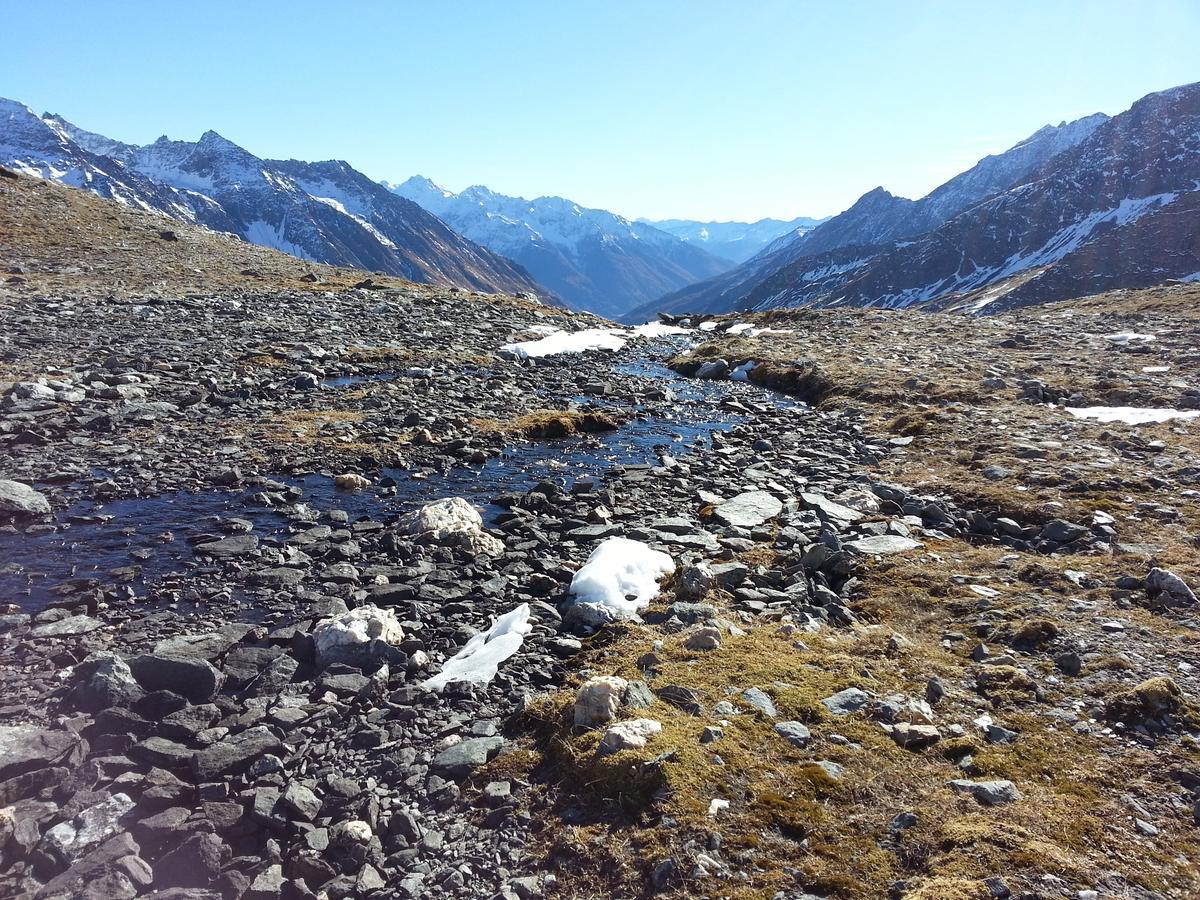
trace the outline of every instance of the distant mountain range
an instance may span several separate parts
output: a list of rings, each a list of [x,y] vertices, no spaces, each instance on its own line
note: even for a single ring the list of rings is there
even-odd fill
[[[752,223],[728,221],[724,222],[704,222],[682,219],[653,220],[643,219],[639,220],[688,242],[699,246],[716,256],[733,264],[744,262],[778,239],[785,237],[800,237],[826,220],[803,217],[799,217],[788,221],[766,218]]]
[[[1200,83],[1148,95],[1114,118],[1099,114],[1041,130],[1002,154],[991,156],[917,201],[896,197],[879,187],[865,195],[849,209],[805,233],[784,236],[736,268],[635,309],[626,318],[639,320],[656,311],[706,313],[791,306],[882,306],[993,311],[1124,287],[1146,287],[1169,279],[1200,280]]]
[[[521,264],[541,283],[575,307],[615,318],[657,297],[726,270],[732,264],[700,246],[643,222],[631,221],[608,211],[587,208],[561,197],[541,197],[531,200],[499,194],[483,186],[473,186],[455,194],[423,176],[415,176],[400,184],[387,185],[393,192],[422,206],[468,238]]]
[[[376,271],[424,283],[455,285],[480,291],[548,293],[527,271],[506,258],[461,236],[420,206],[389,191],[342,161],[310,163],[261,159],[211,130],[194,143],[163,138],[143,147],[82,130],[56,115],[39,116],[19,102],[0,99],[0,166],[88,190],[109,199],[224,232],[313,261]]]

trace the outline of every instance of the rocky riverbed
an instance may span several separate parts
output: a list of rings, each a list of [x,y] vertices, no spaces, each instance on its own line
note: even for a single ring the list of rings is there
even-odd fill
[[[731,325],[625,331],[524,298],[430,289],[322,269],[255,249],[246,261],[189,229],[159,248],[153,218],[120,210],[120,229],[62,187],[79,227],[8,248],[19,270],[0,291],[0,676],[0,895],[40,897],[488,897],[689,895],[787,898],[1188,897],[1197,891],[1198,743],[1193,437],[1186,420],[1157,428],[1159,447],[1078,427],[1044,430],[1061,412],[1004,380],[1025,363],[1000,353],[987,373],[954,355],[954,396],[891,384],[934,366],[923,325],[848,317],[760,323],[793,329],[787,343],[747,345]],[[1098,446],[1115,450],[1095,494],[1044,472]],[[937,316],[946,348],[992,346],[995,328]],[[976,487],[991,441],[1003,448],[1006,497]],[[54,221],[38,190],[19,186],[6,212],[31,211],[23,228]],[[1097,391],[1119,379],[1080,354],[1066,368]],[[546,338],[612,348],[540,357],[530,344]],[[1194,350],[1175,315],[1172,345],[1183,360]],[[978,377],[1008,405],[963,393]],[[1181,405],[1194,386],[1183,381],[1160,399]],[[856,345],[870,366],[838,368]],[[1064,330],[1013,324],[1050,341]],[[1024,429],[1011,461],[1009,421]],[[965,421],[974,452],[957,454]]]

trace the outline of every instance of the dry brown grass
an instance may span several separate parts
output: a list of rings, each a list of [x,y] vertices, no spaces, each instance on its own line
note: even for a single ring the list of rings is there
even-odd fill
[[[579,434],[596,433],[615,430],[621,423],[610,414],[602,412],[542,409],[533,411],[507,420],[485,419],[476,419],[473,424],[479,431],[510,435],[516,435],[532,440],[543,440],[563,438]]]

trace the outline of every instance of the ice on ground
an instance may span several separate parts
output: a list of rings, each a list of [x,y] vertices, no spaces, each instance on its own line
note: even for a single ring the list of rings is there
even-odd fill
[[[1146,366],[1142,367],[1141,372],[1148,374],[1156,374],[1165,373],[1170,371],[1170,366],[1164,365],[1159,366]]]
[[[752,338],[758,337],[763,335],[776,334],[790,334],[794,332],[790,329],[776,329],[767,327],[759,328],[755,327],[750,329],[745,336]]]
[[[1112,334],[1104,335],[1104,339],[1112,343],[1120,345],[1125,345],[1133,343],[1146,343],[1155,341],[1157,339],[1154,335],[1131,332],[1122,332]]]
[[[592,552],[584,566],[577,571],[569,589],[578,602],[595,604],[613,609],[619,616],[630,617],[647,605],[658,592],[658,579],[674,571],[675,565],[670,556],[639,541],[613,536],[605,540]]]
[[[749,381],[750,373],[758,363],[751,361],[742,364],[733,370],[729,376],[731,380],[742,381]]]
[[[1098,407],[1076,408],[1067,407],[1066,411],[1076,418],[1085,419],[1093,419],[1102,423],[1119,422],[1132,425],[1159,423],[1177,419],[1189,420],[1200,417],[1200,411],[1185,411],[1167,408],[1107,407]]]
[[[657,322],[651,322],[633,328],[633,334],[638,337],[655,338],[673,335],[690,333],[690,329],[684,327]]]
[[[701,322],[698,327],[700,331],[709,332],[714,330],[719,326],[719,322],[715,320],[706,320],[708,321]]]
[[[440,673],[423,682],[421,686],[438,692],[451,682],[488,683],[496,676],[499,666],[517,652],[526,637],[532,630],[529,605],[524,603],[498,618],[489,629],[473,636],[455,656],[446,661]]]
[[[631,333],[620,329],[608,328],[595,328],[573,332],[557,331],[539,339],[504,345],[501,349],[522,358],[542,358],[555,355],[580,353],[592,350],[620,351],[625,345]]]
[[[726,333],[730,335],[736,336],[753,330],[755,326],[751,323],[737,323],[727,329]]]

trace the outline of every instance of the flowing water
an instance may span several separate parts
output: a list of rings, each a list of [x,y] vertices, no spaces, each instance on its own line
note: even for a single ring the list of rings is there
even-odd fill
[[[260,539],[285,536],[292,526],[333,510],[344,510],[351,522],[365,518],[384,522],[421,503],[449,496],[463,496],[481,508],[489,524],[502,511],[491,502],[501,494],[529,489],[544,480],[554,480],[566,488],[576,479],[598,476],[613,466],[654,466],[663,452],[678,456],[697,444],[708,445],[713,432],[727,430],[744,419],[718,405],[735,390],[729,383],[683,379],[659,361],[646,357],[616,365],[616,373],[649,379],[672,392],[678,400],[668,413],[634,419],[612,433],[514,445],[481,465],[460,465],[441,475],[385,468],[372,488],[360,491],[339,491],[328,477],[272,478],[279,490],[296,489],[303,495],[285,505],[263,505],[261,484],[244,489],[170,493],[152,497],[109,501],[82,500],[55,514],[55,530],[39,533],[0,536],[0,597],[27,610],[38,610],[80,590],[122,582],[139,595],[164,578],[199,566],[190,548],[198,539],[223,537],[245,524],[227,523],[230,518],[245,520]],[[327,379],[329,387],[360,383],[348,378]],[[297,512],[295,502],[306,506]]]

